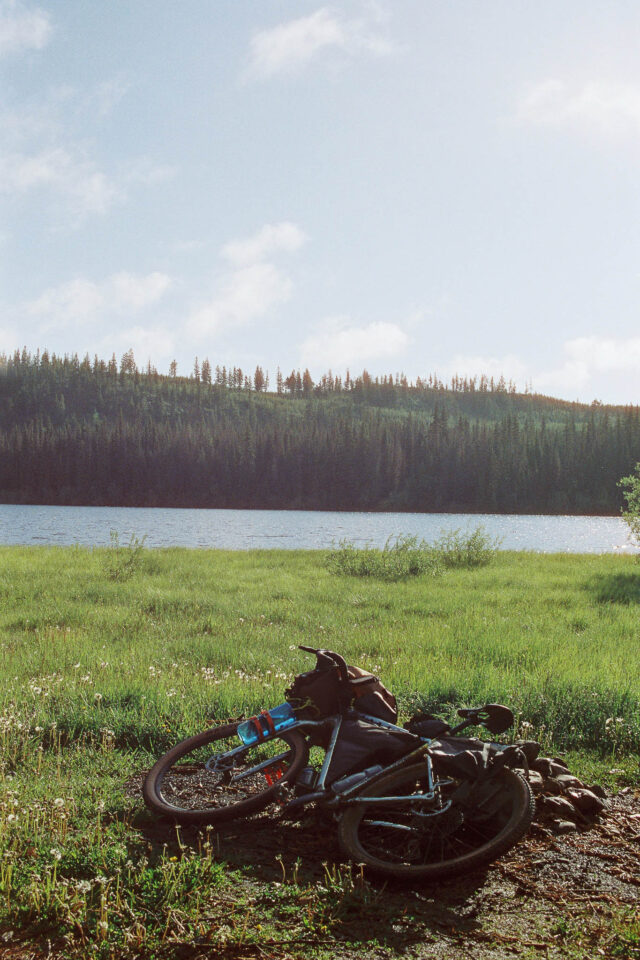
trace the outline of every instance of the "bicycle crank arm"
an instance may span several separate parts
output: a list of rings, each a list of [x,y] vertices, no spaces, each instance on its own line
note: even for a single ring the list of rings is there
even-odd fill
[[[284,805],[282,809],[282,815],[286,817],[289,812],[294,811],[312,802],[324,800],[329,796],[328,791],[318,791],[295,798]]]

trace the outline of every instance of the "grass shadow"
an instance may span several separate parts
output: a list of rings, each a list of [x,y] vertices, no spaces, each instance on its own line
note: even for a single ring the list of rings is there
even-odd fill
[[[339,942],[366,945],[374,942],[401,955],[417,945],[449,937],[453,941],[477,934],[482,928],[476,917],[487,879],[487,870],[480,870],[460,879],[427,884],[364,876],[361,867],[345,860],[337,843],[335,823],[311,814],[301,822],[290,822],[265,816],[223,825],[209,835],[216,859],[241,872],[250,892],[276,920],[285,923],[293,904],[300,910],[300,902],[313,920],[312,926]],[[175,827],[170,821],[141,819],[136,825],[159,852],[166,846],[167,852],[179,854]],[[199,842],[198,831],[180,828],[181,843],[197,851]]]
[[[585,589],[594,594],[597,603],[613,603],[625,605],[640,603],[640,566],[637,573],[620,573],[595,577],[586,583]]]

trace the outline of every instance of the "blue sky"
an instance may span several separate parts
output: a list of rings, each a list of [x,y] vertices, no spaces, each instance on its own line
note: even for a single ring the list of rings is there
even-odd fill
[[[315,377],[326,371],[404,372],[409,376],[500,373],[538,391],[572,399],[640,404],[640,192],[640,4],[618,0],[537,0],[345,2],[325,6],[303,0],[114,0],[0,1],[0,352],[23,346],[118,357],[131,346],[141,367],[150,361],[164,372],[175,357],[180,374],[192,371],[194,356],[252,371],[258,363],[272,372],[308,366]]]

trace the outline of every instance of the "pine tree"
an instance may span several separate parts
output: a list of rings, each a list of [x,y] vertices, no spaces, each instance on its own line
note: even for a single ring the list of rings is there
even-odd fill
[[[262,368],[258,365],[255,370],[254,377],[254,388],[257,393],[259,393],[263,391],[265,384],[265,379],[264,374]]]
[[[308,371],[308,367],[304,372],[302,379],[302,392],[305,397],[311,396],[314,387],[314,383],[309,370]]]
[[[137,371],[133,349],[131,348],[123,354],[120,364],[120,375],[134,375]]]

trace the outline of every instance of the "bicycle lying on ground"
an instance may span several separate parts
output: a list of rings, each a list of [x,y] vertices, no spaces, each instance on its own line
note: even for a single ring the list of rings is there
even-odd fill
[[[297,677],[281,706],[244,721],[211,728],[180,743],[159,759],[147,775],[143,787],[144,802],[153,810],[186,825],[217,824],[254,814],[277,802],[284,816],[293,817],[312,803],[335,817],[341,849],[352,859],[381,874],[410,879],[436,879],[462,874],[496,859],[523,837],[532,822],[535,802],[527,780],[513,768],[528,770],[526,758],[519,747],[459,737],[462,730],[481,723],[496,736],[514,723],[510,709],[497,704],[457,711],[463,722],[453,727],[432,716],[416,717],[403,728],[396,725],[395,699],[372,674],[349,666],[338,653],[301,646],[318,657],[315,670]]]

